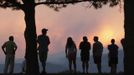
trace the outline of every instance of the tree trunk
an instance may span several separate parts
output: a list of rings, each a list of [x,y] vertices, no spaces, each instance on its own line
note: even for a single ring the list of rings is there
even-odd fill
[[[125,46],[125,60],[124,67],[125,75],[134,75],[134,63],[133,59],[134,55],[134,9],[133,11],[134,4],[133,0],[124,0],[124,20],[125,18],[124,22],[125,34],[126,45]]]
[[[35,17],[35,9],[34,4],[30,3],[31,4],[25,4],[24,8],[26,9],[24,9],[25,17],[26,26],[24,34],[26,43],[26,51],[25,55],[26,61],[26,68],[27,66],[26,71],[26,75],[39,75],[39,67],[38,63],[37,50],[37,45],[36,40],[37,36],[36,32]]]

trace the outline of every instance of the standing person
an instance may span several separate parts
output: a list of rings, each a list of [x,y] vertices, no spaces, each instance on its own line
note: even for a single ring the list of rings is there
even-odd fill
[[[122,38],[121,41],[120,41],[123,48],[124,55],[125,57],[125,38]]]
[[[123,59],[124,65],[125,66],[125,59],[126,55],[125,46],[125,38],[122,38],[120,41],[123,48],[124,55]],[[125,67],[124,68],[125,71]]]
[[[86,73],[88,73],[88,69],[89,65],[88,62],[90,57],[90,53],[91,45],[89,41],[88,43],[88,40],[86,36],[84,36],[83,39],[84,40],[80,43],[79,48],[81,50],[81,54],[79,55],[81,55],[81,59],[82,63],[83,73],[85,73],[85,69],[86,69]]]
[[[124,56],[125,54],[125,49],[124,51],[125,47],[125,38],[122,38],[120,41],[123,48]]]
[[[6,56],[5,62],[4,73],[7,73],[9,69],[9,73],[12,74],[14,70],[14,63],[15,57],[15,53],[17,49],[17,46],[15,42],[14,43],[14,38],[15,37],[11,36],[9,37],[9,41],[5,42],[2,46],[2,49],[4,53]]]
[[[71,73],[72,71],[72,63],[74,67],[74,71],[76,74],[76,59],[77,49],[75,44],[71,37],[69,37],[68,36],[66,45],[65,49],[65,53],[67,58],[68,58],[69,64],[69,69]]]
[[[46,62],[49,48],[48,50],[48,47],[50,43],[49,36],[48,38],[47,33],[48,29],[43,28],[42,30],[42,34],[38,36],[37,41],[38,45],[39,44],[38,48],[39,52],[40,63],[41,62],[43,69],[42,73],[46,73],[46,68],[45,70],[46,66]]]
[[[93,54],[94,62],[97,66],[98,72],[101,73],[102,73],[101,68],[101,59],[103,50],[103,46],[101,42],[99,41],[97,40],[99,40],[98,36],[94,36],[94,40],[93,49]]]
[[[125,44],[125,38],[122,38],[120,41],[123,47],[124,50]]]
[[[108,53],[109,61],[109,65],[111,68],[111,73],[116,73],[117,69],[118,59],[118,47],[115,43],[115,39],[113,39],[112,38],[111,43],[112,44],[108,45],[109,55]]]

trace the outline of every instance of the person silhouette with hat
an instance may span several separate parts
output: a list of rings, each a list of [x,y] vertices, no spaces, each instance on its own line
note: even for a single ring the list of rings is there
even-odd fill
[[[47,33],[48,29],[44,28],[42,30],[42,34],[38,36],[37,41],[38,45],[39,44],[38,48],[39,52],[40,63],[41,62],[43,69],[42,73],[46,73],[46,68],[45,70],[46,66],[46,62],[49,49],[48,48],[48,47],[50,43],[49,36],[48,38]]]

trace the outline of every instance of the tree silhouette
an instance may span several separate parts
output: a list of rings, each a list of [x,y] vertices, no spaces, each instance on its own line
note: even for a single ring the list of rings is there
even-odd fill
[[[37,35],[36,32],[35,15],[35,7],[42,4],[49,6],[51,8],[52,8],[57,11],[61,8],[65,7],[69,4],[74,4],[82,2],[87,2],[89,3],[89,7],[94,7],[96,9],[100,8],[104,5],[109,4],[110,7],[112,7],[119,4],[121,0],[0,0],[0,7],[3,8],[10,8],[14,10],[21,10],[23,11],[25,15],[24,18],[26,25],[26,27],[24,33],[26,45],[26,54],[25,52],[26,64],[27,68],[26,73],[28,75],[38,75],[39,73],[39,66],[38,66],[36,46],[37,46],[36,39]],[[133,0],[123,0],[124,2],[124,12],[125,22],[124,20],[125,36],[126,41],[125,50],[125,73],[129,73],[129,75],[133,74],[134,61],[130,60],[132,59],[130,58],[134,56],[134,43],[133,45],[134,39],[133,41],[134,35],[134,20],[133,22],[134,15],[134,11],[132,11],[134,5]]]
[[[134,67],[134,63],[133,65],[134,61],[132,59],[134,56],[133,52],[134,54],[134,20],[133,22],[134,14],[134,8],[133,10],[134,3],[130,0],[124,0],[124,22],[125,36],[125,46],[124,44],[125,48],[124,46],[125,58],[125,62],[124,67],[125,75],[133,75],[134,73],[133,69]]]

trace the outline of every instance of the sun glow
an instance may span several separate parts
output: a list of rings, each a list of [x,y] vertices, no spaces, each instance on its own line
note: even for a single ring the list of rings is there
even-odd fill
[[[100,34],[99,37],[100,35],[100,40],[103,42],[104,46],[108,46],[106,45],[109,44],[111,39],[115,38],[116,39],[118,33],[112,28],[110,27],[106,27],[102,28],[102,29],[99,34]]]

